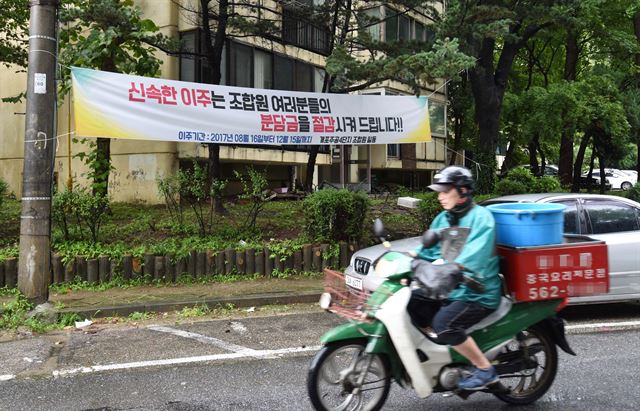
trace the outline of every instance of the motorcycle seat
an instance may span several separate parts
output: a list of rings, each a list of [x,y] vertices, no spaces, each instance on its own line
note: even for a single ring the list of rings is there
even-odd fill
[[[496,322],[505,316],[511,309],[512,305],[512,301],[510,297],[502,296],[498,308],[489,315],[479,322],[473,325],[466,330],[467,334],[471,334],[473,332],[479,330],[488,326]]]

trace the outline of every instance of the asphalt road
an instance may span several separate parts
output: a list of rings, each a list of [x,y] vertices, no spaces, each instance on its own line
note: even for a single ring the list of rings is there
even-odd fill
[[[142,324],[137,327],[92,328],[0,343],[0,410],[310,410],[305,387],[307,367],[322,333],[339,321],[333,315],[317,312],[278,316],[197,322],[190,324]],[[527,410],[614,410],[637,409],[640,402],[637,372],[640,367],[640,318],[637,305],[617,305],[573,308],[566,312],[570,343],[579,355],[574,357],[561,353],[559,372],[551,391]],[[385,410],[453,409],[478,410],[511,408],[489,394],[477,393],[465,401],[436,394],[427,399],[420,399],[410,390],[403,389],[394,384]]]

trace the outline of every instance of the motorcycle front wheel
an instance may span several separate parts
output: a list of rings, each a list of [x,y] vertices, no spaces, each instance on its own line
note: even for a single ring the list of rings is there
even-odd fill
[[[388,395],[390,387],[390,375],[387,357],[376,354],[369,354],[365,352],[366,340],[348,340],[328,344],[322,347],[312,360],[308,376],[307,386],[310,399],[315,409],[325,411],[335,410],[346,411],[371,411],[380,410]]]
[[[499,399],[510,404],[523,405],[532,403],[544,395],[552,385],[556,375],[558,364],[558,355],[556,346],[551,336],[542,328],[533,326],[523,332],[521,343],[515,341],[504,349],[506,354],[521,350],[523,356],[528,360],[528,366],[519,372],[508,375],[501,375],[500,380],[504,386],[508,388],[511,392],[494,394]]]

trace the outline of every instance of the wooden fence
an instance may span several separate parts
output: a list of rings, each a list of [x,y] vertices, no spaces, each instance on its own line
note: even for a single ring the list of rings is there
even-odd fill
[[[257,250],[253,249],[239,250],[230,248],[224,250],[192,251],[185,257],[176,259],[174,255],[145,254],[141,259],[127,254],[117,263],[104,256],[89,259],[80,255],[63,265],[62,256],[53,252],[51,263],[52,267],[51,284],[58,284],[72,281],[77,278],[90,283],[100,283],[110,281],[116,274],[120,274],[125,281],[142,277],[168,282],[174,282],[182,275],[189,275],[195,278],[214,275],[239,274],[271,276],[274,271],[281,272],[290,271],[298,273],[305,272],[318,272],[325,268],[343,268],[348,266],[351,256],[359,247],[354,243],[339,242],[339,255],[328,257],[330,248],[328,244],[305,245],[291,255],[284,257],[274,255],[267,249]],[[18,258],[11,258],[0,262],[0,287],[13,288],[17,286],[18,268]]]

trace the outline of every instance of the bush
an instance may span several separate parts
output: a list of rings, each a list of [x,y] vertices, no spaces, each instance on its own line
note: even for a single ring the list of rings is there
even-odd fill
[[[636,183],[635,185],[626,192],[626,197],[634,201],[639,202],[640,202],[640,183]]]
[[[511,195],[515,194],[557,192],[562,190],[558,178],[549,176],[536,177],[526,168],[517,167],[509,171],[504,178],[497,183],[495,187],[495,192],[499,195]]]
[[[307,235],[311,238],[322,241],[338,241],[343,240],[352,241],[361,239],[364,229],[364,221],[370,205],[368,196],[360,192],[353,192],[343,189],[339,190],[327,189],[318,191],[308,196],[304,201],[305,227]]]
[[[556,177],[547,176],[543,176],[537,178],[532,192],[544,193],[559,192],[562,190],[560,182]]]
[[[8,192],[8,185],[5,181],[0,178],[0,207],[2,206],[3,202],[4,199]]]
[[[434,218],[443,210],[437,198],[438,196],[436,192],[430,192],[417,195],[416,198],[419,198],[421,200],[418,204],[417,210],[417,216],[418,224],[424,231],[428,228]]]
[[[52,216],[53,223],[62,231],[65,242],[75,239],[84,240],[89,240],[94,243],[98,242],[101,226],[110,207],[110,201],[109,196],[95,195],[88,189],[80,187],[76,187],[72,192],[67,190],[55,194],[53,199]],[[86,236],[84,231],[85,227],[89,232],[89,236]]]

